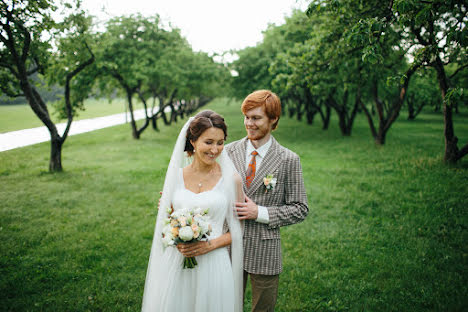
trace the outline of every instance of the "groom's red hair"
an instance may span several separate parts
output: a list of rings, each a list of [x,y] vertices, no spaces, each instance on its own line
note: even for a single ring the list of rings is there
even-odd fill
[[[244,100],[242,104],[241,109],[244,114],[248,111],[255,108],[259,107],[263,107],[266,115],[271,119],[279,118],[272,126],[272,130],[276,129],[281,113],[281,103],[279,98],[276,94],[269,90],[257,90],[248,95]]]

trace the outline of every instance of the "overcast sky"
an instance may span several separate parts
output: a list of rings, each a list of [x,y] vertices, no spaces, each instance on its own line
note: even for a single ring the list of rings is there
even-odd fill
[[[233,49],[239,49],[255,45],[262,40],[262,31],[266,29],[269,23],[279,25],[284,23],[284,16],[290,16],[294,8],[305,10],[310,1],[304,0],[83,0],[83,6],[91,14],[102,20],[121,15],[140,13],[147,16],[159,14],[165,22],[169,22],[174,26],[181,29],[183,35],[189,42],[195,51],[202,51],[212,53],[221,53]]]

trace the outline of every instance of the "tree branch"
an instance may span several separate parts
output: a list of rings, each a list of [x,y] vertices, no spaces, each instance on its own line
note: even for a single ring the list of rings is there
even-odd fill
[[[92,56],[86,61],[77,66],[72,72],[68,73],[66,77],[65,92],[65,105],[67,113],[67,124],[64,132],[61,137],[61,141],[64,142],[67,137],[73,120],[72,107],[70,97],[70,84],[72,79],[80,72],[90,65],[95,61],[95,57],[88,45],[87,45],[85,41],[85,45]]]
[[[375,126],[371,115],[364,103],[361,100],[360,102],[361,106],[366,116],[367,117],[371,132],[372,135],[375,139],[377,136],[377,134]]]
[[[463,70],[464,68],[468,67],[468,63],[460,67],[450,76],[448,77],[451,79],[457,75],[459,71]]]
[[[468,154],[468,142],[464,147],[462,147],[461,151],[460,149],[457,156],[458,160],[462,158]]]
[[[14,98],[24,96],[24,94],[22,93],[15,93],[11,91],[11,90],[7,88],[3,85],[1,85],[0,88],[3,93],[7,96],[11,98]]]
[[[21,22],[16,22],[17,26],[21,29],[25,36],[25,40],[24,45],[22,50],[21,61],[22,63],[26,63],[27,58],[31,41],[31,36],[29,32],[23,25]]]
[[[138,88],[137,93],[139,97],[143,104],[145,112],[145,121],[143,125],[137,131],[139,136],[147,127],[148,127],[150,119],[147,113],[147,104],[143,94],[140,89],[141,88]]]
[[[389,2],[389,4],[387,8],[388,13],[387,14],[385,17],[386,21],[386,23],[390,22],[393,14],[393,2],[395,1],[391,0]]]
[[[6,31],[8,38],[5,42],[4,42],[11,54],[15,62],[19,63],[19,59],[18,54],[15,47],[14,42],[14,36],[11,30],[11,28],[9,24],[6,24],[4,28],[5,32]],[[18,69],[19,70],[20,70],[19,66]]]
[[[9,69],[12,74],[18,79],[19,79],[19,75],[18,72],[15,71],[14,67],[9,64],[4,62],[0,62],[0,67],[3,67]]]
[[[418,39],[419,43],[425,46],[428,46],[429,44],[421,35],[420,31],[422,30],[420,29],[415,29],[413,24],[412,26],[411,24],[410,28],[412,32],[416,37]]]
[[[374,81],[372,87],[372,92],[375,104],[376,104],[377,111],[379,116],[379,118],[382,122],[384,120],[384,116],[383,107],[384,106],[383,102],[379,99],[378,94],[378,82],[376,81]]]
[[[26,72],[28,73],[25,73],[29,76],[35,73],[39,70],[39,67],[36,66],[36,67]]]
[[[392,123],[398,118],[401,108],[402,107],[409,87],[409,83],[413,74],[414,74],[421,65],[418,63],[412,66],[406,71],[404,81],[402,85],[401,85],[399,97],[397,99],[395,103],[392,107],[392,113],[389,117],[385,126],[386,129],[389,129]]]
[[[36,89],[35,87],[31,86],[32,93],[36,102],[40,105],[37,106],[42,110],[42,112],[50,121],[50,117],[47,106],[46,105],[43,101],[40,95]],[[42,118],[41,119],[42,121]]]

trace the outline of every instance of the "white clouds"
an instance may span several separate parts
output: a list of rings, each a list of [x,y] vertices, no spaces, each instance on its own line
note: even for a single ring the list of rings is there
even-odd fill
[[[100,19],[106,19],[115,16],[140,13],[146,16],[158,14],[162,17],[164,21],[169,22],[174,26],[180,28],[183,36],[187,38],[194,50],[219,53],[233,49],[241,49],[247,46],[252,46],[263,39],[261,33],[270,23],[283,24],[285,16],[289,16],[294,8],[299,8],[304,10],[307,6],[308,1],[300,0],[181,0],[106,0],[102,1],[90,0],[84,0],[83,5],[91,14],[96,15]],[[104,7],[106,14],[101,11]]]

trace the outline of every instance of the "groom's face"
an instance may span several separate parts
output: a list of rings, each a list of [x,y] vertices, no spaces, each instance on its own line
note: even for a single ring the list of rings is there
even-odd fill
[[[266,114],[263,107],[259,107],[251,109],[244,114],[244,123],[247,133],[248,138],[251,140],[259,140],[263,138],[267,135],[272,131],[272,125],[277,120],[271,120]]]

